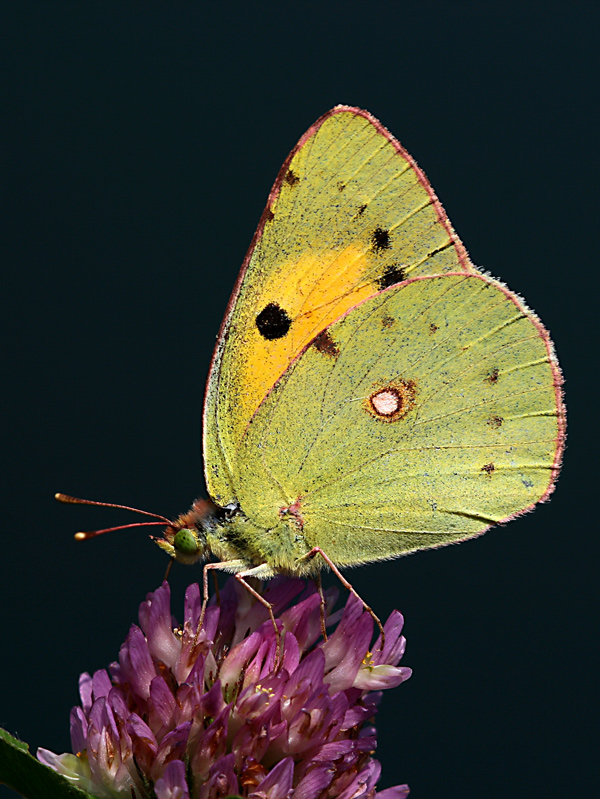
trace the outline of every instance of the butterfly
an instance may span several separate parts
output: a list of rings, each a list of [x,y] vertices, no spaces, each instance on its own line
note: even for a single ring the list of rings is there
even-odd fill
[[[313,576],[325,565],[335,569],[395,557],[468,539],[527,511],[550,495],[559,471],[566,432],[560,370],[549,335],[535,314],[509,288],[475,268],[423,172],[400,144],[368,111],[339,105],[317,120],[299,140],[280,170],[239,275],[221,327],[208,378],[203,415],[203,449],[208,500],[199,500],[155,541],[175,560],[190,563],[213,556],[209,567],[264,579],[279,574]]]

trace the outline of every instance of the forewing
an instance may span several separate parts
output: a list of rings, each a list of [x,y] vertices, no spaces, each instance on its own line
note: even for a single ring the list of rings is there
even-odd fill
[[[204,417],[204,455],[207,486],[212,497],[222,505],[232,499],[232,482],[237,450],[249,422],[262,400],[294,359],[317,333],[369,296],[408,277],[452,271],[475,271],[425,176],[401,146],[381,124],[365,111],[340,105],[317,121],[304,135],[286,161],[271,192],[265,212],[245,260],[220,333],[208,381]]]

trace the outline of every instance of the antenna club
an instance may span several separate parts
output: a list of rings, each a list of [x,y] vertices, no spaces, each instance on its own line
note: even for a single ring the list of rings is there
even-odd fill
[[[80,541],[86,540],[87,538],[91,537],[90,535],[84,532],[77,532],[74,536],[75,540]]]
[[[54,495],[55,500],[62,503],[73,504],[77,504],[77,500],[75,498],[65,494],[58,492]]]

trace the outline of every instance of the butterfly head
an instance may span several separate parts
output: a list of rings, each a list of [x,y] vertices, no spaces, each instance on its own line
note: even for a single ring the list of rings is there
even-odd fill
[[[181,563],[189,565],[206,558],[210,552],[207,540],[207,531],[213,528],[215,523],[218,509],[210,500],[198,499],[193,504],[191,509],[176,520],[165,527],[162,537],[153,537],[154,542],[171,557]]]
[[[104,533],[147,526],[164,526],[162,537],[150,536],[153,541],[174,560],[188,565],[208,557],[213,550],[216,530],[240,512],[237,502],[221,508],[209,500],[197,499],[190,510],[173,521],[164,516],[124,505],[83,499],[58,492],[55,497],[60,503],[109,507],[132,511],[154,520],[147,520],[84,532],[80,531],[75,534],[75,539],[79,541],[88,540]]]

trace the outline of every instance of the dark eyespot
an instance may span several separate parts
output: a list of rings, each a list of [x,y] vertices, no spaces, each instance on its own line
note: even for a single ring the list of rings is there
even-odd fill
[[[286,173],[285,177],[285,181],[291,186],[294,186],[298,184],[300,179],[299,178],[292,170],[290,170]]]
[[[268,303],[257,316],[255,321],[259,332],[265,339],[270,340],[278,339],[284,337],[288,332],[292,322],[285,310],[275,303]]]
[[[389,249],[391,246],[390,236],[387,230],[377,227],[371,236],[371,245],[373,250],[380,253],[382,250]]]
[[[404,268],[397,265],[391,264],[386,267],[384,273],[377,280],[377,284],[381,290],[385,289],[406,279],[406,273]]]
[[[499,369],[495,366],[488,374],[484,380],[490,384],[494,384],[498,382],[499,376]]]

